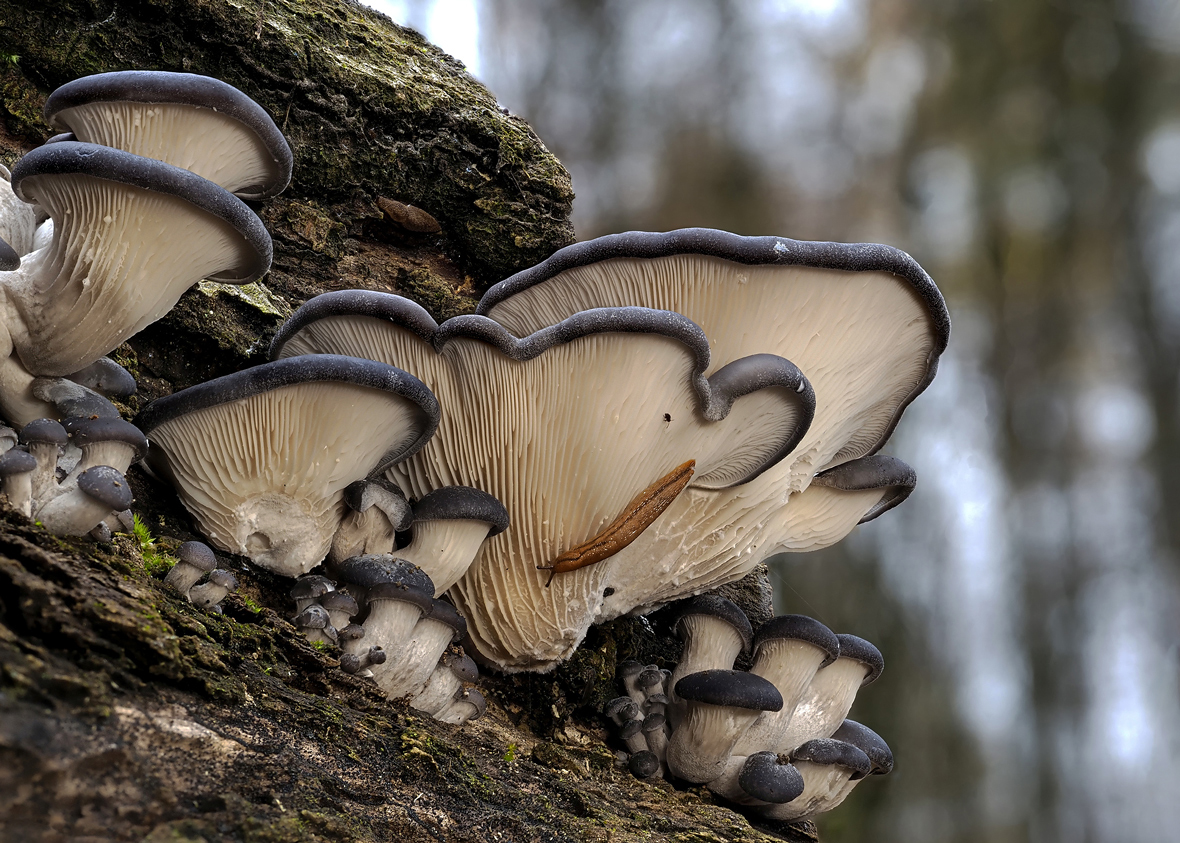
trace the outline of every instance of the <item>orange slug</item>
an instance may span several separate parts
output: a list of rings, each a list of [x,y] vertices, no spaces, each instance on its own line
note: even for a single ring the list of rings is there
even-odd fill
[[[616,554],[635,540],[676,498],[686,487],[694,474],[695,460],[689,460],[657,480],[633,498],[620,515],[595,537],[559,555],[549,565],[537,566],[538,570],[550,570],[551,574],[546,583],[547,589],[556,574],[572,571],[604,560]]]

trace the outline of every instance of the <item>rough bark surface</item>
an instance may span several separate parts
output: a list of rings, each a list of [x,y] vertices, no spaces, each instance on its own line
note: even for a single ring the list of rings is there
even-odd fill
[[[383,698],[371,684],[342,673],[331,653],[312,646],[287,622],[289,583],[219,553],[244,584],[219,616],[200,611],[162,584],[169,549],[198,535],[172,492],[132,469],[135,509],[155,537],[119,535],[110,545],[56,539],[12,512],[0,512],[0,841],[413,841],[755,841],[772,839],[703,791],[635,781],[616,759],[617,747],[595,712],[613,695],[616,661],[630,656],[669,665],[678,655],[660,615],[596,628],[573,659],[550,675],[480,679],[490,702],[488,717],[460,729],[437,723]],[[242,289],[205,283],[186,294],[176,309],[113,354],[137,376],[141,394],[124,408],[129,416],[148,399],[262,361],[273,330],[300,302],[321,291],[352,286],[396,292],[420,302],[439,319],[467,311],[487,285],[572,241],[570,177],[524,122],[500,110],[491,94],[456,62],[412,32],[346,0],[49,0],[32,4],[0,0],[0,157],[8,164],[50,135],[39,116],[46,94],[68,79],[112,69],[147,68],[201,72],[229,81],[262,104],[283,128],[295,152],[295,180],[288,192],[259,210],[275,241],[275,268],[262,282]],[[420,206],[439,220],[440,234],[414,234],[385,217],[377,204],[382,197]],[[755,575],[742,584],[751,613],[765,611],[768,585]],[[812,827],[780,828],[774,839],[814,840]]]

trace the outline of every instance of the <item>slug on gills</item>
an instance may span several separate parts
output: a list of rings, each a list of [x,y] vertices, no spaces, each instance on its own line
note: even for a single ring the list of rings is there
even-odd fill
[[[689,460],[657,480],[633,498],[624,510],[600,533],[586,542],[559,555],[549,565],[537,566],[539,570],[550,570],[551,574],[545,585],[548,589],[556,574],[572,571],[604,560],[619,552],[635,540],[676,498],[687,486],[694,474],[695,460]]]

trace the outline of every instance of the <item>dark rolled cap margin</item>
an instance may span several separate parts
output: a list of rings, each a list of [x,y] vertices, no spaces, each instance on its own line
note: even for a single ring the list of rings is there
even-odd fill
[[[366,597],[366,603],[371,606],[374,601],[395,601],[407,603],[418,607],[423,617],[431,611],[433,599],[433,592],[411,587],[398,582],[384,582],[373,586],[368,589]]]
[[[473,682],[478,678],[479,673],[478,667],[472,658],[464,654],[449,654],[444,657],[444,662],[458,679],[465,682]]]
[[[791,762],[807,761],[826,766],[840,766],[853,771],[852,779],[859,779],[869,774],[872,765],[868,756],[859,748],[844,741],[828,738],[810,740],[801,745],[791,753]]]
[[[367,554],[348,558],[336,564],[335,572],[344,582],[366,588],[370,588],[385,583],[395,583],[405,588],[409,588],[430,593],[432,597],[435,590],[433,581],[422,569],[406,560],[396,558],[389,554]]]
[[[298,578],[288,593],[291,598],[296,600],[309,599],[317,599],[333,591],[336,585],[329,579],[320,575],[305,575]]]
[[[643,730],[644,720],[636,718],[625,721],[621,726],[620,732],[620,736],[623,740],[627,740],[640,734]]]
[[[749,755],[738,776],[739,787],[750,797],[772,804],[783,804],[791,801],[803,793],[805,784],[802,776],[796,768],[789,763],[787,757],[771,751],[763,751]]]
[[[189,541],[181,544],[176,551],[177,558],[182,562],[207,572],[215,570],[217,564],[217,560],[211,548],[203,542],[195,541]]]
[[[730,624],[742,639],[742,652],[748,652],[753,642],[753,630],[748,618],[738,605],[727,598],[714,594],[708,594],[695,597],[678,604],[674,626],[679,636],[681,620],[692,615],[705,615],[717,618]]]
[[[833,739],[843,741],[859,748],[867,755],[872,766],[869,774],[884,775],[892,771],[894,764],[894,758],[891,750],[883,738],[871,729],[856,721],[846,719],[832,736]]]
[[[855,659],[865,665],[869,670],[862,683],[862,687],[875,681],[880,675],[884,668],[884,657],[876,646],[864,639],[850,634],[843,633],[837,635],[840,645],[839,657]]]
[[[660,768],[659,758],[651,750],[642,750],[631,755],[628,759],[628,770],[637,778],[644,779],[649,778],[657,774]]]
[[[234,228],[256,253],[256,260],[243,271],[226,270],[211,276],[207,280],[235,284],[247,284],[260,278],[269,270],[273,255],[272,240],[262,221],[243,201],[219,186],[189,171],[157,160],[94,144],[65,141],[33,149],[19,160],[12,169],[12,187],[17,196],[26,202],[37,203],[36,189],[25,184],[27,180],[40,176],[88,176],[179,198]]]
[[[209,582],[232,591],[236,590],[238,586],[238,582],[235,576],[229,571],[222,569],[216,569],[207,576]]]
[[[244,194],[251,199],[264,199],[278,194],[289,185],[292,172],[293,156],[289,145],[272,118],[259,104],[236,88],[220,80],[202,75],[163,71],[128,70],[90,75],[67,83],[58,88],[48,97],[43,110],[43,118],[55,130],[69,132],[72,128],[58,115],[65,110],[95,102],[113,102],[168,103],[207,108],[229,116],[250,129],[262,142],[276,165],[278,177],[275,183],[255,192]]]
[[[58,421],[50,419],[35,419],[27,424],[21,429],[18,440],[22,445],[37,444],[55,444],[63,447],[69,439],[66,430]]]
[[[818,620],[802,615],[791,614],[774,617],[759,628],[754,638],[754,650],[755,654],[768,640],[781,639],[801,640],[813,645],[826,652],[827,656],[821,667],[835,661],[841,651],[838,636]]]
[[[81,473],[77,480],[77,487],[88,496],[108,506],[116,512],[128,509],[133,502],[133,494],[124,476],[114,468],[107,466],[95,466]]]
[[[452,604],[445,600],[436,599],[432,602],[430,611],[427,617],[431,620],[450,626],[454,631],[453,641],[460,641],[467,634],[467,622],[459,613]]]
[[[296,626],[305,629],[323,629],[330,625],[330,618],[326,609],[321,604],[313,603],[304,608],[291,622]]]
[[[341,611],[351,617],[359,613],[359,606],[354,597],[346,591],[341,590],[337,591],[333,590],[325,594],[320,598],[319,603],[326,611]]]
[[[813,485],[834,488],[843,491],[865,491],[875,489],[886,490],[881,498],[858,523],[867,523],[906,500],[916,486],[917,476],[913,468],[898,458],[880,454],[876,454],[847,462],[818,474],[812,481]]]
[[[67,376],[67,379],[87,388],[93,390],[106,397],[125,398],[135,395],[137,391],[137,384],[133,376],[123,367],[108,357],[102,357],[85,367]]]
[[[419,379],[397,368],[374,361],[336,355],[317,354],[286,358],[225,375],[153,401],[137,416],[136,423],[147,435],[157,426],[186,414],[260,394],[279,388],[314,382],[342,382],[385,391],[404,398],[417,406],[424,416],[423,432],[412,442],[394,449],[373,470],[374,475],[395,463],[409,458],[423,447],[436,430],[440,419],[439,405],[434,395]]]
[[[611,700],[604,706],[603,713],[607,718],[629,721],[635,719],[639,716],[639,707],[630,697],[622,696]]]
[[[474,720],[481,718],[486,712],[486,700],[480,691],[475,688],[469,688],[464,691],[462,699],[474,705],[476,709],[476,713],[469,719]]]
[[[0,238],[0,271],[13,271],[19,268],[21,262],[21,258],[8,242]]]
[[[713,669],[690,674],[681,678],[677,683],[675,691],[682,699],[712,705],[744,708],[753,710],[777,712],[783,708],[782,696],[773,683],[759,676],[742,671],[719,669]]]
[[[489,537],[499,534],[509,527],[509,516],[503,504],[491,494],[475,488],[463,486],[449,486],[432,491],[421,498],[413,507],[413,521],[420,521],[465,519],[481,521],[490,525]]]

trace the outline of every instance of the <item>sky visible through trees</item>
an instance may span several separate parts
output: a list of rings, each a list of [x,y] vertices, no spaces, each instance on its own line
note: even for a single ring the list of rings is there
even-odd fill
[[[955,319],[951,346],[933,386],[909,410],[887,450],[917,468],[920,487],[906,504],[822,553],[780,557],[773,566],[780,611],[803,612],[881,645],[888,669],[852,712],[891,742],[899,762],[891,777],[865,784],[823,824],[825,841],[1153,843],[1175,838],[1180,824],[1180,783],[1171,771],[1180,752],[1180,143],[1180,3],[1170,0],[601,0],[402,0],[377,6],[457,55],[514,111],[526,118],[573,173],[578,236],[700,225],[797,238],[890,243],[911,252],[940,283]]]

